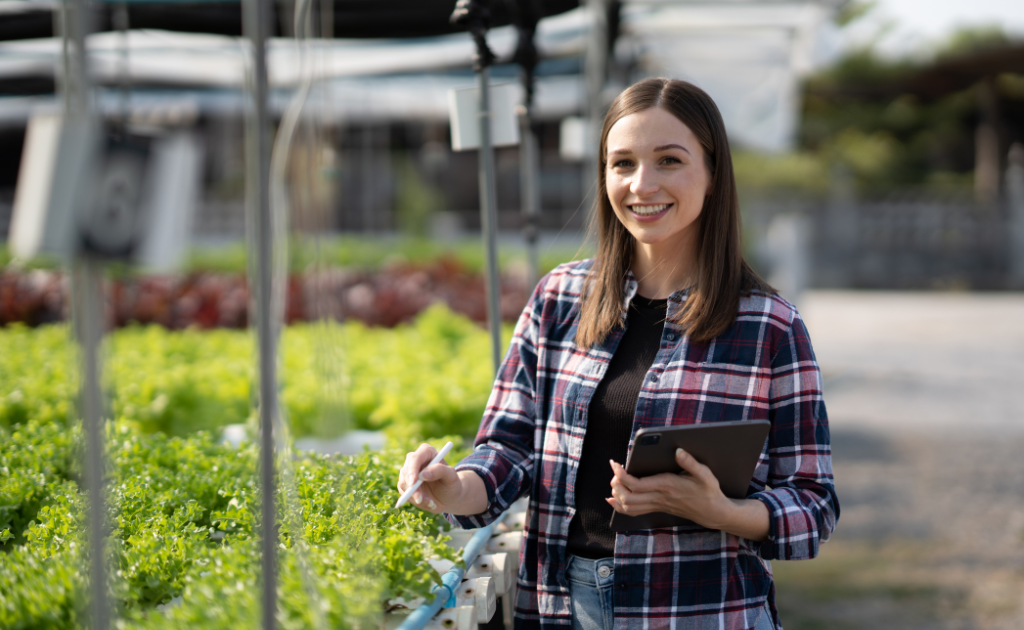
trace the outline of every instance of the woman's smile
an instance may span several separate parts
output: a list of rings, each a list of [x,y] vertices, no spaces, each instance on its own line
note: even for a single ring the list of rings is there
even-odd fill
[[[669,203],[662,203],[660,204],[634,204],[628,205],[629,210],[633,213],[644,219],[650,219],[662,214],[668,210],[673,204]]]

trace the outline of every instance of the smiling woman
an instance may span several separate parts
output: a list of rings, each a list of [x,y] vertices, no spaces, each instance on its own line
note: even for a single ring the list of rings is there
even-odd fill
[[[692,287],[685,308],[679,310],[679,323],[687,327],[692,338],[709,341],[733,323],[741,294],[756,290],[770,295],[774,291],[756,275],[742,258],[739,205],[727,135],[719,110],[707,94],[690,83],[651,78],[634,85],[621,94],[610,107],[603,126],[599,149],[601,164],[598,180],[599,190],[594,219],[599,249],[582,306],[584,315],[575,341],[586,348],[600,342],[619,322],[621,305],[625,297],[622,279],[629,269],[640,283],[640,294],[646,297],[665,297],[677,288]],[[648,203],[665,201],[675,194],[681,195],[676,206],[649,217]],[[666,237],[664,244],[648,243],[646,239],[671,233],[677,238]]]
[[[518,578],[515,627],[596,630],[661,627],[773,630],[779,626],[769,560],[812,558],[832,532],[840,511],[833,485],[828,427],[818,368],[801,316],[750,269],[741,255],[738,202],[726,132],[717,108],[705,92],[686,82],[650,78],[627,89],[611,104],[601,135],[598,201],[594,216],[598,245],[596,258],[559,266],[540,282],[522,315],[492,391],[473,452],[456,466],[431,462],[437,450],[426,444],[408,456],[397,483],[400,491],[423,479],[412,503],[464,527],[486,526],[523,494],[531,498]],[[714,473],[692,456],[678,449],[675,462],[683,473],[633,477],[623,467],[639,428],[765,419],[772,425],[744,499],[726,498]],[[614,533],[609,525],[613,511],[633,516],[660,511],[686,518],[696,524]]]

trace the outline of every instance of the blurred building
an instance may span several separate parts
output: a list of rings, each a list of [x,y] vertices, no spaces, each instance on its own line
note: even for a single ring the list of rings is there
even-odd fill
[[[315,80],[306,108],[309,131],[297,144],[297,187],[314,191],[295,203],[306,207],[298,223],[319,229],[387,232],[422,223],[413,214],[440,211],[443,224],[473,231],[478,224],[475,155],[449,151],[447,91],[474,84],[469,64],[474,49],[466,34],[454,34],[443,19],[452,3],[431,1],[417,5],[419,14],[393,13],[389,32],[363,3],[336,1],[330,33],[350,38],[317,39],[300,46],[282,37],[269,44],[269,77],[275,90],[272,107],[280,115],[305,72]],[[542,60],[536,71],[535,123],[540,140],[542,229],[578,229],[584,222],[585,163],[563,159],[559,123],[568,116],[587,116],[594,101],[605,105],[622,87],[644,76],[665,75],[688,79],[707,89],[720,104],[735,143],[776,151],[791,145],[799,107],[799,77],[816,66],[822,27],[842,0],[736,1],[594,2],[574,10],[575,2],[543,2],[547,14],[536,31]],[[230,9],[188,5],[204,13],[192,22],[169,7],[130,4],[120,17],[111,7],[99,14],[99,32],[90,38],[92,70],[98,87],[98,106],[109,119],[121,118],[137,125],[193,127],[205,137],[207,150],[207,188],[203,207],[198,210],[198,234],[210,237],[238,236],[242,228],[242,117],[246,104],[244,89],[245,48]],[[52,36],[52,2],[0,2],[6,26],[0,28],[0,91],[0,231],[4,229],[4,208],[9,208],[24,125],[33,110],[56,107],[62,43]],[[501,149],[497,156],[500,225],[511,230],[520,225],[517,150]],[[491,29],[487,40],[500,59],[509,59],[516,46],[516,30],[509,26]],[[584,78],[587,54],[604,56],[604,88],[595,99]],[[493,67],[494,81],[517,83],[518,67],[506,64]],[[593,45],[594,23],[603,23],[606,45]],[[430,199],[422,208],[408,200],[418,193]],[[289,35],[287,21],[280,13],[278,35]],[[374,39],[387,32],[414,38]],[[329,209],[315,206],[332,198]]]
[[[469,64],[475,49],[465,33],[453,33],[443,18],[451,2],[424,2],[421,14],[408,14],[382,31],[377,16],[356,12],[357,3],[337,0],[333,20],[320,13],[324,37],[296,44],[280,9],[277,36],[268,47],[272,112],[281,117],[304,77],[313,81],[288,173],[293,228],[323,232],[417,233],[442,237],[474,232],[479,226],[476,154],[451,152],[447,93],[475,84]],[[571,118],[594,119],[624,86],[649,75],[688,79],[707,90],[720,106],[734,148],[772,153],[789,150],[796,145],[806,77],[828,61],[830,21],[845,0],[679,0],[593,1],[579,7],[569,0],[543,3],[550,13],[538,25],[536,39],[542,60],[536,69],[534,127],[539,139],[540,229],[579,235],[589,212],[594,142],[584,141],[582,151],[566,151],[563,122]],[[1017,270],[1018,206],[1012,202],[1010,147],[1024,138],[1024,47],[1010,45],[937,61],[886,81],[844,84],[838,93],[811,96],[887,103],[909,95],[923,101],[965,91],[972,94],[970,146],[942,149],[975,170],[973,195],[945,196],[902,190],[868,200],[854,188],[840,167],[829,173],[829,192],[817,198],[744,196],[747,234],[767,273],[793,297],[804,286],[1007,288],[1024,284]],[[157,5],[132,4],[125,15],[107,7],[89,47],[99,109],[107,119],[145,128],[190,128],[203,138],[207,154],[204,198],[196,213],[196,239],[214,241],[240,238],[244,231],[244,137],[246,48],[233,13],[225,16],[208,7],[192,22]],[[62,43],[52,32],[54,2],[0,2],[0,136],[0,235],[6,232],[26,121],[36,110],[58,108]],[[507,231],[522,227],[518,149],[504,147],[496,152],[500,228]],[[490,30],[487,40],[501,61],[511,59],[518,40],[512,25]],[[492,67],[493,81],[519,84],[520,70],[508,62]],[[406,37],[382,39],[386,31]]]

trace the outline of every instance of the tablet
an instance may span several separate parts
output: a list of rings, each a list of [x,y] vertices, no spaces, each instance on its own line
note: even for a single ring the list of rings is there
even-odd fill
[[[745,496],[770,429],[770,421],[759,420],[644,428],[638,430],[626,466],[626,471],[633,476],[642,477],[663,473],[679,473],[683,470],[675,461],[675,449],[682,448],[711,469],[719,481],[721,489],[727,497],[741,499]],[[693,521],[665,513],[652,513],[632,517],[614,511],[610,525],[612,530],[618,532],[685,525],[696,526]]]

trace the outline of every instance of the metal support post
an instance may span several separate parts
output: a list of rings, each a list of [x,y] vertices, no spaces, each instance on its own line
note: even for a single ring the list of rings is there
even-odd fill
[[[489,69],[485,66],[478,69],[479,99],[479,121],[480,144],[478,165],[481,211],[481,222],[485,240],[487,285],[488,320],[492,344],[492,356],[496,374],[502,358],[501,335],[500,289],[496,251],[497,247],[496,237],[497,223],[496,181],[493,162],[494,158],[490,135]]]
[[[111,626],[110,607],[107,598],[106,536],[105,471],[105,441],[99,348],[102,340],[104,303],[102,282],[103,274],[101,262],[87,257],[78,261],[74,273],[73,289],[75,302],[76,330],[81,350],[82,384],[80,397],[85,439],[84,474],[88,497],[90,580],[89,627],[93,630],[105,630]]]
[[[489,21],[489,12],[484,1],[477,0],[458,0],[450,21],[454,24],[468,26],[477,48],[474,58],[474,69],[477,73],[479,92],[479,132],[480,140],[478,170],[481,211],[481,222],[485,245],[488,313],[488,319],[492,343],[492,356],[496,373],[502,359],[500,296],[496,249],[497,214],[496,185],[493,162],[493,148],[491,142],[491,117],[489,91],[489,66],[495,61],[495,57],[488,47],[486,41],[486,32]]]
[[[584,172],[582,179],[582,201],[585,205],[589,199],[592,204],[595,199],[599,164],[598,149],[602,124],[605,112],[604,89],[608,74],[609,58],[608,42],[609,36],[608,14],[609,0],[585,0],[590,24],[590,32],[588,37],[585,64],[585,79],[587,95],[586,127]]]
[[[539,219],[540,199],[538,181],[538,150],[536,137],[533,133],[529,106],[523,106],[519,112],[520,134],[520,163],[521,193],[524,221],[524,238],[526,243],[528,271],[527,286],[532,288],[538,282],[540,273],[538,255]]]
[[[88,499],[89,539],[89,573],[90,594],[88,619],[91,630],[107,630],[111,625],[111,615],[107,592],[108,580],[106,561],[105,442],[99,349],[103,332],[104,307],[101,262],[84,256],[73,269],[73,296],[75,307],[77,335],[81,349],[82,378],[80,400],[85,440],[84,477]],[[89,9],[85,0],[73,0],[63,6],[62,34],[64,54],[63,82],[65,117],[68,124],[83,127],[92,123],[90,85],[86,52],[86,38],[91,29]]]
[[[1024,288],[1024,146],[1016,142],[1011,148],[1008,155],[1008,165],[1006,176],[1007,199],[1009,206],[1009,224],[1010,282],[1012,288]]]
[[[541,0],[505,0],[518,34],[517,44],[513,59],[521,68],[520,75],[524,93],[523,102],[517,111],[520,129],[520,192],[522,212],[524,221],[523,234],[527,249],[528,286],[533,287],[538,281],[540,273],[539,269],[537,245],[539,234],[539,218],[540,198],[538,182],[539,165],[537,139],[533,132],[532,121],[535,86],[535,70],[540,58],[535,42],[536,28],[544,12]]]
[[[244,28],[253,50],[251,86],[252,92],[252,108],[247,123],[247,221],[249,236],[249,275],[255,301],[259,365],[260,473],[261,478],[262,604],[264,630],[272,630],[276,627],[277,541],[275,489],[275,458],[274,419],[277,412],[276,360],[277,342],[271,308],[272,274],[272,221],[269,196],[271,146],[269,128],[266,43],[269,33],[271,2],[267,0],[245,0]]]

